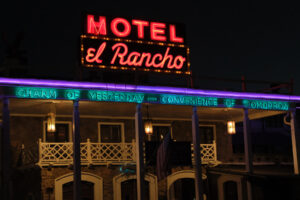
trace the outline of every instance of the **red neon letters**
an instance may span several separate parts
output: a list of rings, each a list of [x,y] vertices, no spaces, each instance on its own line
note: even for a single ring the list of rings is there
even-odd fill
[[[164,37],[165,33],[166,24],[163,23],[151,22],[150,26],[151,38],[153,40],[162,41],[166,41],[166,37],[165,35]]]
[[[165,23],[157,22],[151,22],[142,20],[134,19],[130,21],[124,18],[111,18],[103,16],[98,16],[98,21],[94,15],[87,15],[87,25],[86,30],[87,34],[108,36],[112,35],[121,38],[125,38],[134,37],[138,39],[143,39],[164,42],[180,43],[184,43],[184,38],[176,35],[176,26],[171,24],[169,25]],[[136,27],[133,30],[132,26]],[[144,34],[147,32],[149,34]],[[147,36],[148,38],[144,38]]]
[[[148,52],[138,52],[134,51],[130,52],[128,50],[128,46],[124,43],[118,43],[114,44],[111,48],[113,56],[110,62],[111,65],[131,66],[138,67],[146,66],[148,68],[158,68],[173,69],[180,70],[183,66],[187,59],[180,55],[174,56],[170,54],[170,47],[167,47],[164,55],[157,53],[153,54]],[[93,48],[87,48],[87,54],[85,60],[89,63],[102,63],[100,57],[102,54],[106,47],[106,42],[103,42],[99,47],[96,54],[95,53],[96,50]],[[106,51],[110,51],[109,49]]]
[[[149,23],[147,21],[137,20],[132,20],[132,24],[137,26],[138,30],[137,28],[138,36],[138,38],[143,39],[144,39],[144,28],[145,26],[149,26]]]
[[[135,51],[128,53],[128,48],[126,44],[122,43],[117,43],[111,47],[114,52],[114,55],[111,61],[112,66],[113,65],[117,65],[116,60],[118,56],[119,60],[119,64],[122,65],[126,65],[131,66],[140,67],[144,64],[146,67],[163,68],[168,59],[168,63],[166,68],[171,69],[175,68],[176,69],[181,69],[183,65],[186,60],[187,59],[179,55],[174,58],[174,60],[173,61],[173,56],[169,54],[170,47],[167,47],[167,48],[163,57],[163,54],[157,53],[152,56],[152,54],[150,53],[144,52],[140,53]]]
[[[177,37],[176,34],[176,30],[174,25],[170,25],[170,41],[173,42],[183,43],[183,38]]]
[[[118,37],[125,37],[129,35],[131,31],[131,27],[129,22],[126,20],[122,18],[114,18],[116,19],[112,20],[111,25],[111,29],[114,35],[116,35]],[[124,30],[122,31],[121,32],[118,28],[118,24],[122,24],[124,26]]]
[[[102,63],[102,59],[101,61],[99,58],[103,52],[106,46],[106,42],[103,42],[99,47],[95,56],[95,51],[97,51],[93,48],[89,48],[87,51],[87,55],[86,58],[85,58],[87,62],[91,63],[95,62],[100,63]]]
[[[87,67],[95,67],[122,70],[136,70],[182,74],[190,74],[189,51],[185,44],[184,31],[184,27],[180,24],[174,24],[137,19],[106,16],[86,15],[86,21],[85,34],[81,36],[81,64]]]
[[[106,26],[106,18],[101,16],[99,16],[99,21],[97,22],[95,22],[94,17],[93,15],[88,15],[87,18],[87,33],[97,35],[107,35]]]

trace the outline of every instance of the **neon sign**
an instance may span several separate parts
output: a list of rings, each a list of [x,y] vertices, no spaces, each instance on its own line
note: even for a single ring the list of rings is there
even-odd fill
[[[8,92],[6,92],[8,96],[12,96],[18,98],[43,99],[54,99],[77,100],[97,101],[112,102],[144,103],[164,104],[173,105],[185,105],[205,107],[235,107],[240,108],[242,107],[252,109],[275,110],[279,110],[284,111],[288,110],[292,107],[290,102],[282,101],[255,100],[249,99],[240,99],[224,98],[208,97],[189,95],[166,94],[162,94],[147,92],[140,92],[96,90],[72,89],[41,88],[35,87],[8,87]]]
[[[142,93],[136,93],[122,92],[104,91],[89,90],[88,93],[88,99],[94,101],[106,101],[121,102],[140,103],[142,103],[144,100],[144,94]]]
[[[236,102],[236,100],[234,99],[224,99],[224,106],[230,108],[235,106]]]
[[[17,87],[15,91],[15,96],[18,98],[25,98],[42,99],[56,99],[58,95],[56,89],[48,88],[41,88],[23,87]]]
[[[86,17],[86,23],[84,27],[84,33],[88,35],[99,36],[103,36],[113,38],[123,38],[135,40],[141,40],[158,42],[175,43],[185,43],[185,29],[183,24],[174,24],[152,21],[136,19],[128,19],[117,17],[97,16],[89,14]]]
[[[86,18],[85,34],[81,36],[81,64],[86,67],[91,67],[122,70],[135,70],[170,73],[183,74],[190,74],[189,49],[185,44],[184,29],[182,25],[178,24],[172,24],[134,19],[117,18],[113,18],[102,16],[87,15]]]
[[[163,104],[167,104],[186,105],[202,106],[206,107],[217,107],[218,105],[218,98],[208,97],[187,96],[179,95],[161,95],[161,97],[160,102]]]
[[[289,104],[288,102],[276,101],[270,101],[252,100],[243,100],[243,103],[244,107],[252,109],[256,109],[273,110],[288,110],[289,108]]]

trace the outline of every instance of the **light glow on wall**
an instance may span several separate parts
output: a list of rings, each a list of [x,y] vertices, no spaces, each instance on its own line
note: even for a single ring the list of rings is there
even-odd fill
[[[232,135],[235,134],[236,134],[235,121],[228,121],[227,124],[227,130],[228,134]]]

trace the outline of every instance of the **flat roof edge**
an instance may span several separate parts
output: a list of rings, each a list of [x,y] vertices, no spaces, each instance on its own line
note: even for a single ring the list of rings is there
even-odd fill
[[[150,86],[138,85],[122,84],[106,83],[86,82],[72,81],[56,80],[36,79],[14,78],[10,78],[0,77],[0,85],[5,86],[17,86],[48,87],[61,88],[84,89],[92,89],[107,90],[118,91],[139,92],[167,94],[188,95],[213,97],[224,98],[247,99],[273,100],[278,100],[296,102],[300,102],[300,96],[293,95],[273,94],[258,93],[246,92],[233,92],[229,91],[207,90],[186,88],[182,88],[165,86]]]

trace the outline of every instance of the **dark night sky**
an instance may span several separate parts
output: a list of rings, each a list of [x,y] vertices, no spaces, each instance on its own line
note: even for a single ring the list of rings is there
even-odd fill
[[[18,31],[25,31],[25,39],[22,46],[28,53],[30,72],[36,75],[44,73],[61,78],[72,77],[79,49],[79,37],[81,30],[81,14],[85,11],[108,15],[141,17],[159,21],[178,22],[186,24],[188,45],[191,49],[191,64],[194,75],[224,77],[239,79],[243,75],[250,79],[277,81],[288,81],[293,77],[295,81],[296,94],[300,94],[299,60],[300,56],[300,15],[295,4],[271,1],[210,1],[183,1],[179,2],[173,1],[140,1],[136,2],[116,1],[99,1],[92,2],[83,1],[80,3],[60,1],[51,1],[51,3],[28,3],[27,1],[13,2],[1,7],[1,33],[7,36],[7,41],[12,41]],[[1,39],[0,44],[0,61],[3,60],[4,45]]]

